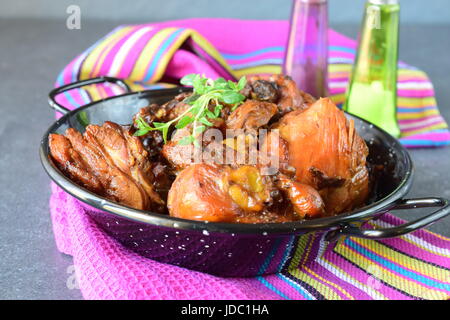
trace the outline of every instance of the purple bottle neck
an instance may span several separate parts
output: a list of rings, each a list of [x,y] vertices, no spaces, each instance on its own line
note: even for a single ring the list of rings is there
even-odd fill
[[[317,98],[327,96],[328,94],[328,9],[326,0],[294,0],[292,10],[290,22],[290,31],[285,53],[285,59],[282,72],[292,77],[300,89],[309,93]]]

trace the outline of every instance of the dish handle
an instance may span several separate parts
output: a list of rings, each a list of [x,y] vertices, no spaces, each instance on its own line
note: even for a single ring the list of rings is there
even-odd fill
[[[56,111],[62,113],[63,115],[71,111],[60,104],[56,101],[55,97],[63,92],[89,85],[107,82],[116,84],[125,89],[127,93],[132,91],[131,90],[128,85],[122,80],[117,78],[105,76],[95,78],[83,80],[72,83],[53,89],[49,94],[48,102],[50,107]]]
[[[390,210],[398,210],[422,208],[433,207],[439,207],[439,209],[423,217],[410,222],[405,223],[396,227],[376,229],[362,229],[357,226],[349,224],[343,225],[340,229],[330,232],[325,239],[331,242],[337,240],[340,236],[345,236],[376,240],[396,237],[407,234],[430,225],[435,222],[449,215],[450,213],[450,204],[448,199],[431,197],[426,198],[408,199],[404,199],[397,203],[397,205]]]

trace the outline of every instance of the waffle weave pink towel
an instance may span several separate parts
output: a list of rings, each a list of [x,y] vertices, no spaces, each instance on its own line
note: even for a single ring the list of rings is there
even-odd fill
[[[69,196],[53,183],[50,204],[53,228],[58,249],[62,252],[73,256],[77,281],[83,295],[87,299],[197,299],[202,300],[209,299],[213,300],[228,299],[281,299],[275,292],[270,292],[263,284],[253,279],[224,279],[174,266],[164,264],[141,257],[125,248],[107,235],[85,214],[83,209],[75,199]]]

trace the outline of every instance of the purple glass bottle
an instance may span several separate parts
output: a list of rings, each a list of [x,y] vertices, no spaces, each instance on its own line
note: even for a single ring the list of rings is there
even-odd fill
[[[283,73],[291,76],[299,88],[317,98],[328,96],[328,11],[327,0],[293,0],[293,4],[290,22],[290,29],[288,41],[286,48],[283,69]]]

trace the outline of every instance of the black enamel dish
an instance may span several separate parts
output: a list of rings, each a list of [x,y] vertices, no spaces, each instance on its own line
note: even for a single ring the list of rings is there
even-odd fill
[[[55,89],[49,95],[49,106],[65,115],[52,125],[44,135],[40,147],[40,157],[44,168],[54,182],[72,196],[76,198],[98,225],[124,245],[143,256],[159,261],[221,276],[251,276],[278,272],[284,265],[288,265],[293,252],[302,246],[303,240],[313,232],[331,242],[342,236],[351,236],[376,240],[386,238],[396,237],[424,227],[450,214],[450,207],[448,199],[436,198],[404,199],[412,184],[413,168],[410,156],[397,140],[379,128],[357,117],[347,114],[348,117],[354,119],[356,130],[366,141],[370,151],[368,161],[373,164],[380,164],[384,167],[375,184],[371,203],[362,208],[333,217],[298,222],[258,224],[208,223],[176,218],[161,214],[138,210],[115,203],[98,196],[74,183],[62,174],[49,157],[48,136],[52,133],[63,134],[67,128],[72,127],[82,132],[88,124],[102,124],[105,120],[127,125],[139,109],[152,103],[162,104],[186,89],[180,88],[131,92],[91,103],[72,111],[67,110],[56,102],[55,96],[65,91],[96,83],[113,82],[128,90],[127,85],[117,78],[103,77],[79,82]],[[439,207],[436,211],[421,218],[396,227],[383,229],[362,229],[360,224],[376,218],[390,210],[409,209],[422,207]]]

